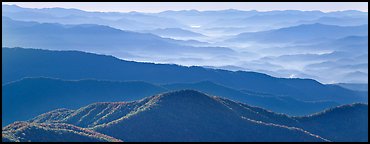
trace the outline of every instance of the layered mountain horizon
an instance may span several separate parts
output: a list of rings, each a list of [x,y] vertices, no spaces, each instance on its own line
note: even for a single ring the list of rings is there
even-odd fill
[[[312,114],[321,110],[341,104],[347,104],[355,102],[367,102],[367,92],[351,90],[334,85],[325,85],[309,79],[284,79],[272,77],[264,74],[252,72],[234,72],[222,70],[217,70],[199,67],[185,67],[173,65],[131,62],[114,58],[114,57],[75,51],[55,51],[35,49],[13,48],[3,48],[3,84],[3,101],[5,118],[3,120],[3,125],[15,120],[25,120],[58,107],[73,108],[94,102],[107,101],[137,100],[147,96],[166,91],[184,89],[194,89],[220,96],[262,107],[270,110],[295,116]],[[231,83],[225,80],[232,79],[245,79],[245,83]],[[33,113],[29,113],[29,104],[37,104],[38,106],[34,108]],[[84,69],[84,74],[80,75],[74,72],[80,69]],[[310,87],[313,91],[304,93],[301,89],[308,89]],[[95,65],[85,65],[85,61],[93,62]],[[54,71],[42,70],[46,66]],[[19,112],[17,115],[11,114],[15,109]],[[325,95],[337,95],[334,97],[329,97]],[[175,76],[177,75],[184,75],[180,78]],[[59,61],[64,58],[69,60]],[[49,103],[44,103],[46,98]],[[224,79],[219,79],[220,75]],[[29,103],[30,98],[33,102]],[[73,102],[74,99],[80,100]],[[113,71],[105,71],[111,69]],[[118,69],[121,67],[125,69]]]
[[[112,11],[112,12],[94,11],[79,9],[78,3],[53,3],[61,7],[52,6],[52,3],[47,3],[37,6],[42,8],[33,8],[17,3],[2,3],[2,142],[368,142],[368,11],[282,10],[258,11],[258,10],[240,10],[232,8],[223,10],[200,10],[191,8],[189,10],[171,10],[173,8],[159,7],[159,12],[142,12],[143,8],[149,10],[145,3],[134,3],[143,7],[131,12]],[[100,3],[106,5],[98,8],[109,8],[109,10],[114,10],[113,7],[127,5],[128,3],[117,3],[110,9],[109,6],[111,3]],[[63,4],[70,4],[74,8],[67,8]],[[209,6],[215,6],[214,3],[208,3]]]
[[[2,5],[4,12],[2,16],[3,22],[3,47],[29,47],[59,50],[78,50],[115,56],[122,59],[129,59],[134,61],[184,65],[185,66],[211,66],[229,70],[233,69],[225,66],[239,67],[238,70],[248,70],[265,73],[277,77],[311,78],[325,84],[344,83],[367,83],[367,69],[368,65],[366,57],[368,44],[362,37],[367,37],[368,33],[367,12],[355,11],[345,11],[331,12],[291,10],[281,11],[268,11],[264,12],[254,11],[227,10],[213,11],[167,11],[156,13],[128,12],[92,12],[75,9],[54,8],[42,9],[25,8],[14,5]],[[325,73],[332,68],[341,72],[334,74]],[[90,35],[93,33],[99,33],[99,35]],[[355,54],[351,49],[357,49]],[[349,59],[350,63],[346,63]]]

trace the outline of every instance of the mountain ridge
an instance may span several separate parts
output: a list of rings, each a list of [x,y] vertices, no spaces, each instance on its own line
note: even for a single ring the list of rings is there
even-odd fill
[[[287,42],[293,42],[306,41],[311,39],[326,38],[340,38],[348,36],[368,36],[367,30],[368,28],[368,24],[365,24],[357,26],[345,26],[329,25],[317,23],[312,24],[302,24],[297,26],[287,27],[276,29],[266,31],[254,32],[242,33],[235,36],[236,37],[226,40],[232,42],[237,42],[243,40],[247,40],[265,42],[278,42],[282,43]],[[320,33],[320,38],[314,35]],[[286,38],[281,36],[286,35]]]
[[[76,50],[114,55],[117,56],[125,56],[129,55],[138,56],[149,56],[153,54],[160,55],[167,55],[176,53],[180,55],[187,54],[195,55],[201,53],[205,55],[218,55],[221,53],[235,53],[235,51],[229,48],[223,47],[208,47],[202,46],[198,47],[194,46],[184,45],[184,41],[165,38],[149,33],[142,33],[117,29],[109,26],[92,24],[70,25],[64,25],[57,23],[50,23],[28,22],[13,20],[10,18],[2,16],[3,22],[2,28],[3,30],[3,45],[9,47],[37,47],[45,49],[60,50]],[[43,41],[48,37],[49,41]],[[99,35],[95,35],[95,33],[99,33]]]
[[[112,81],[93,79],[67,80],[55,78],[36,77],[32,78],[23,78],[19,80],[13,81],[3,85],[3,105],[11,108],[4,108],[3,115],[3,125],[16,120],[25,120],[50,110],[61,107],[71,109],[77,108],[84,105],[95,102],[134,101],[157,93],[177,90],[182,89],[192,89],[234,100],[246,103],[250,105],[262,107],[275,112],[288,114],[293,116],[310,114],[340,104],[333,102],[308,102],[297,100],[293,98],[270,94],[265,94],[249,91],[239,91],[222,85],[207,81],[192,83],[179,83],[159,85],[141,81]],[[14,111],[26,114],[20,115],[13,115]],[[82,102],[70,102],[77,98]],[[35,109],[34,104],[38,105],[38,110]],[[54,105],[47,105],[52,102]],[[18,105],[23,105],[23,107],[18,107]],[[32,113],[27,111],[32,110]]]
[[[65,79],[67,80],[80,79],[88,79],[115,80],[124,81],[137,80],[157,84],[180,83],[184,83],[204,81],[211,81],[235,89],[240,90],[240,89],[266,93],[272,93],[276,95],[284,95],[307,101],[327,100],[330,99],[340,103],[345,103],[357,101],[366,101],[366,96],[362,94],[336,86],[332,86],[324,85],[312,79],[284,78],[276,78],[262,73],[239,71],[234,72],[225,70],[216,70],[193,66],[189,67],[176,65],[130,62],[110,56],[99,55],[91,53],[83,53],[76,51],[58,51],[15,48],[2,48],[3,55],[2,60],[4,71],[2,75],[3,83],[19,79],[23,77],[37,77],[41,76]],[[47,72],[41,68],[46,66],[50,68]],[[84,74],[75,73],[75,71],[83,71]],[[60,60],[61,57],[69,59]],[[88,64],[87,66],[86,63],[94,63],[94,65]],[[267,88],[266,84],[270,85]]]
[[[77,124],[77,126],[86,127],[98,132],[128,141],[219,141],[261,141],[263,137],[263,141],[275,141],[273,140],[290,141],[304,140],[313,141],[328,141],[318,136],[304,131],[300,129],[286,127],[268,124],[242,118],[222,103],[223,99],[215,99],[215,97],[192,90],[182,90],[158,94],[135,102],[123,103],[95,103],[75,111],[71,115],[59,122],[73,124]],[[219,128],[223,127],[230,130],[241,130],[245,132],[244,134],[235,134],[235,136],[226,135],[226,132],[217,132],[211,125]],[[146,122],[146,127],[153,127],[150,129],[141,129],[139,125],[144,119],[152,119]],[[98,120],[96,116],[111,120],[104,123],[96,123],[93,119]],[[277,133],[279,131],[284,131],[292,134],[290,138],[285,137]],[[260,133],[262,132],[277,135],[272,137],[261,136],[252,133]],[[106,111],[107,106],[112,104],[117,104],[122,106],[114,106],[110,108],[112,112]],[[240,128],[239,124],[255,129],[253,132],[244,128]],[[210,138],[214,134],[218,134],[221,138]],[[130,111],[123,112],[130,109],[132,103],[134,107]],[[202,123],[213,123],[202,126]],[[228,101],[233,105],[237,106],[234,102]],[[113,108],[116,107],[122,110],[122,107],[124,111]],[[212,125],[217,123],[221,126]],[[140,105],[135,107],[135,103]],[[116,133],[117,129],[121,132]],[[159,135],[150,135],[156,133]],[[208,107],[205,109],[200,107]],[[186,128],[182,130],[180,127]],[[256,129],[258,127],[263,130]],[[158,130],[162,131],[159,134]],[[121,116],[114,116],[118,114]],[[269,129],[273,131],[266,131]]]
[[[253,107],[242,103],[219,97],[206,94],[193,90],[181,90],[157,94],[134,102],[94,103],[76,110],[58,109],[41,115],[29,121],[33,123],[65,123],[99,132],[103,134],[128,141],[317,141],[363,141],[367,139],[367,130],[363,125],[366,121],[368,106],[367,104],[355,104],[338,106],[324,111],[318,114],[302,117],[292,117],[285,115],[276,113],[257,107]],[[353,131],[344,131],[348,126],[354,127]],[[345,113],[338,113],[333,116],[333,111],[344,111],[348,111]],[[243,133],[234,133],[230,135],[229,131],[243,131]],[[311,127],[319,123],[323,126]],[[343,126],[338,126],[334,123],[342,123]],[[284,136],[279,134],[284,131]],[[357,123],[351,123],[354,119]],[[332,129],[333,126],[339,129]],[[222,132],[217,130],[222,128]],[[217,139],[213,135],[218,135]],[[145,127],[143,124],[145,119]],[[319,117],[316,115],[323,115]],[[288,139],[286,135],[290,136]]]

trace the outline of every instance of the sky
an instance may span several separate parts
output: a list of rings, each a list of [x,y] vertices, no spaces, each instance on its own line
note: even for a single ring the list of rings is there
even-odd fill
[[[189,10],[193,9],[201,11],[210,10],[223,10],[227,9],[250,10],[264,11],[279,10],[299,10],[306,11],[319,10],[325,12],[337,11],[350,10],[357,10],[365,12],[368,12],[368,2],[2,2],[2,4],[14,4],[22,7],[31,8],[49,8],[53,7],[70,8],[74,8],[87,11],[113,12],[129,12],[133,11],[150,13],[155,12],[159,12],[169,10]]]

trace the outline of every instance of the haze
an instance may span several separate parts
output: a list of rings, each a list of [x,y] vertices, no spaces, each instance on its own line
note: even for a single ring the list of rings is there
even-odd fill
[[[133,11],[142,12],[160,12],[170,10],[192,10],[192,9],[201,11],[212,10],[223,10],[227,9],[248,10],[266,11],[279,10],[294,10],[309,11],[313,11],[317,10],[325,12],[339,11],[350,10],[356,10],[366,12],[368,11],[368,2],[321,2],[317,3],[313,2],[250,2],[185,2],[120,2],[88,2],[90,3],[82,2],[84,3],[78,2],[4,2],[1,4],[14,4],[22,7],[29,8],[50,8],[54,7],[69,8],[74,8],[89,11],[112,12],[129,12]]]

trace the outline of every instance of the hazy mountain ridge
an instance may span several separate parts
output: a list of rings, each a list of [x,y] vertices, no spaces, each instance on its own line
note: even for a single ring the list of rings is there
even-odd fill
[[[294,63],[295,59],[287,63],[283,62],[273,63],[259,59],[261,55],[272,56],[299,54],[306,53],[319,54],[336,51],[344,51],[348,58],[354,58],[358,56],[353,49],[359,53],[367,53],[368,44],[361,43],[359,44],[355,41],[347,41],[347,44],[342,45],[341,38],[359,35],[367,37],[367,12],[349,10],[332,12],[291,10],[273,11],[244,11],[232,9],[213,11],[186,10],[182,11],[167,11],[156,13],[128,12],[124,13],[118,12],[91,12],[75,9],[52,8],[40,9],[23,8],[15,5],[3,5],[4,16],[20,21],[35,21],[41,23],[56,23],[64,25],[83,25],[90,24],[107,26],[117,29],[134,32],[149,31],[157,29],[163,30],[168,29],[182,29],[208,36],[206,37],[171,37],[178,40],[160,39],[154,35],[152,37],[141,35],[132,39],[124,38],[124,34],[117,36],[108,36],[104,30],[96,27],[97,31],[101,31],[102,35],[93,35],[86,33],[82,37],[84,43],[76,41],[77,35],[71,33],[63,38],[45,33],[40,36],[29,36],[21,34],[6,35],[2,37],[12,37],[2,42],[12,45],[3,45],[11,47],[34,47],[46,49],[73,50],[80,50],[111,55],[121,58],[144,62],[169,63],[190,66],[194,65],[219,67],[223,65],[231,65],[254,71],[267,73],[279,77],[295,77],[315,79],[323,83],[367,83],[367,72],[356,69],[351,70],[339,67],[334,68],[342,73],[327,76],[325,69],[311,70],[301,68],[317,62],[333,61],[333,59],[320,61],[308,60],[303,63]],[[238,34],[251,34],[250,38],[235,43],[227,41]],[[108,41],[110,45],[99,42],[100,38]],[[181,35],[181,32],[172,31],[170,35]],[[54,38],[47,37],[50,41],[44,41],[46,34]],[[57,29],[47,29],[47,25],[44,31],[54,31]],[[356,27],[360,27],[360,33],[355,32]],[[357,76],[355,71],[362,72]],[[267,34],[260,33],[275,31]],[[60,43],[66,39],[69,39],[64,43]],[[78,29],[73,29],[78,33]],[[32,39],[36,41],[27,41]],[[41,33],[37,31],[33,33]]]
[[[259,93],[267,93],[277,95],[289,96],[298,100],[311,101],[332,101],[341,104],[356,102],[362,102],[367,100],[367,93],[363,93],[352,91],[336,86],[331,86],[323,85],[312,80],[294,79],[279,79],[263,74],[251,72],[233,72],[221,70],[206,69],[199,67],[185,67],[173,65],[156,64],[132,62],[120,60],[110,56],[105,56],[73,51],[52,51],[29,49],[18,49],[20,48],[11,49],[3,48],[3,67],[5,71],[3,73],[3,83],[27,77],[37,77],[44,76],[69,80],[92,79],[122,81],[129,81],[134,80],[145,81],[156,84],[177,83],[192,83],[202,81],[210,81],[235,89],[241,89],[248,90]],[[280,107],[279,108],[268,106],[272,110],[282,110],[279,112],[290,112],[289,107],[297,107],[288,103],[285,110]],[[231,98],[238,95],[227,95],[219,93],[212,93],[222,96],[227,96]],[[86,104],[94,102],[95,99],[89,99],[86,101],[80,101]],[[253,104],[260,106],[267,106],[267,102]],[[288,99],[276,100],[284,103],[284,101],[297,102]],[[24,113],[22,116],[34,117],[29,113]],[[42,70],[46,65],[50,69],[47,71]],[[84,71],[84,74],[75,73],[75,71]],[[44,111],[40,111],[38,114],[51,110],[49,108]],[[263,100],[256,97],[255,102]],[[306,113],[314,112],[321,109],[319,108],[312,111]],[[58,101],[52,106],[59,106]],[[94,63],[94,65],[86,65],[86,63]],[[266,84],[273,85],[266,88]],[[75,95],[72,92],[68,97]],[[83,92],[79,95],[84,97]],[[291,113],[294,114],[303,113],[298,111],[298,113]],[[181,74],[183,77],[176,77]],[[146,94],[153,94],[152,91]],[[67,91],[61,91],[62,94]],[[249,99],[244,98],[246,102]],[[98,97],[102,96],[94,94]],[[277,101],[270,98],[270,100]],[[53,107],[55,109],[60,107]]]
[[[131,18],[130,15],[137,16],[136,21],[140,21],[142,17],[146,17],[147,19],[155,17],[153,16],[159,17],[156,21],[160,20],[165,21],[164,18],[177,19],[179,22],[186,23],[192,22],[196,20],[200,20],[201,24],[205,24],[205,22],[213,22],[221,18],[237,19],[238,18],[242,20],[247,18],[260,20],[266,19],[269,17],[278,17],[285,18],[282,20],[294,21],[292,22],[301,20],[310,19],[314,20],[327,17],[335,18],[350,17],[361,18],[367,16],[367,12],[363,12],[354,10],[330,12],[314,11],[285,10],[263,11],[255,11],[257,10],[246,11],[233,9],[213,11],[184,10],[175,11],[171,10],[155,13],[128,12],[90,12],[76,9],[54,8],[33,9],[29,8],[25,8],[14,5],[2,5],[4,12],[8,15],[12,14],[17,17],[16,13],[25,12],[40,14],[49,14],[50,16],[59,17],[76,16],[85,17],[89,16],[100,17],[105,17],[111,19],[118,19],[122,17],[127,18]],[[273,19],[269,21],[273,21],[277,19]],[[190,17],[196,15],[192,18]]]
[[[352,83],[339,83],[335,85],[338,85],[345,88],[353,90],[362,91],[368,91],[368,84]]]
[[[188,54],[196,56],[200,54],[209,55],[219,55],[220,53],[229,54],[234,53],[234,51],[228,48],[222,47],[194,47],[182,44],[183,42],[176,40],[161,37],[147,33],[140,33],[129,31],[125,31],[102,25],[87,24],[79,25],[64,25],[52,23],[39,23],[18,21],[12,20],[9,18],[3,17],[3,23],[2,27],[3,31],[3,39],[2,39],[4,46],[15,47],[36,47],[45,49],[62,50],[82,50],[82,51],[108,54],[115,53],[116,57],[118,55],[122,56],[130,54],[137,56],[164,55],[175,54],[184,55]],[[48,42],[44,40],[48,38]]]
[[[309,11],[289,10],[261,11],[252,10],[250,11],[246,11],[231,9],[228,10],[210,11],[184,10],[178,11],[165,11],[157,14],[164,17],[176,19],[181,22],[187,24],[208,25],[208,27],[230,26],[237,27],[242,27],[260,25],[265,25],[269,24],[275,26],[288,26],[293,24],[297,22],[302,22],[302,20],[317,20],[323,17],[345,18],[349,16],[359,18],[357,17],[363,18],[367,16],[367,12],[353,11],[347,11],[329,12],[325,13],[320,11]],[[348,23],[348,20],[344,21]]]
[[[150,15],[143,13],[133,12],[129,13],[107,12],[89,12],[76,9],[53,8],[37,9],[24,8],[13,5],[2,5],[4,11],[3,16],[11,17],[18,20],[33,21],[53,23],[72,24],[84,24],[88,23],[93,24],[99,24],[106,25],[125,30],[137,30],[159,28],[165,28],[171,26],[184,27],[186,26],[171,18],[166,18],[158,16]]]
[[[349,26],[353,26],[358,25],[367,24],[368,18],[367,16],[354,17],[348,16],[339,17],[331,16],[324,16],[326,17],[321,17],[317,19],[313,20],[305,20],[296,22],[296,24],[303,24],[301,23],[308,24],[319,23],[323,24],[332,25]]]
[[[181,83],[197,82],[202,81],[210,81],[235,89],[241,89],[278,95],[290,96],[299,100],[312,101],[322,100],[323,101],[329,100],[341,103],[348,103],[366,101],[367,97],[366,94],[356,92],[336,86],[332,86],[324,85],[312,79],[296,79],[276,78],[265,74],[253,72],[246,72],[240,71],[234,72],[223,70],[217,70],[198,67],[187,67],[175,65],[146,63],[132,62],[118,59],[111,56],[98,55],[89,53],[84,53],[76,51],[56,51],[29,49],[12,48],[3,48],[3,67],[6,71],[3,71],[3,83],[16,80],[25,77],[47,77],[58,78],[67,80],[86,79],[92,79],[126,81],[134,80],[139,81],[144,81],[156,84]],[[83,74],[75,73],[75,71],[83,71]],[[43,70],[43,67],[48,67],[48,71]],[[94,63],[94,65],[88,65],[85,63]],[[267,88],[266,84],[270,85]]]
[[[338,38],[355,35],[356,36],[368,36],[368,26],[367,24],[359,26],[346,26],[326,25],[317,23],[315,24],[306,24],[290,27],[273,30],[251,33],[244,33],[240,34],[229,40],[230,41],[251,41],[274,42],[282,43],[286,42],[291,43],[302,41],[304,40],[306,41],[315,39],[326,38]]]
[[[188,142],[331,142],[368,142],[368,12],[352,10],[325,12],[317,10],[311,11],[292,10],[246,11],[233,9],[205,11],[196,10],[164,11],[155,13],[135,12],[95,12],[76,9],[60,8],[25,8],[3,3],[2,44],[2,106],[2,142],[45,142],[49,141],[98,142]]]
[[[198,33],[187,30],[186,30],[179,28],[166,28],[162,29],[158,29],[142,31],[145,32],[150,33],[164,37],[205,37],[205,35]]]

